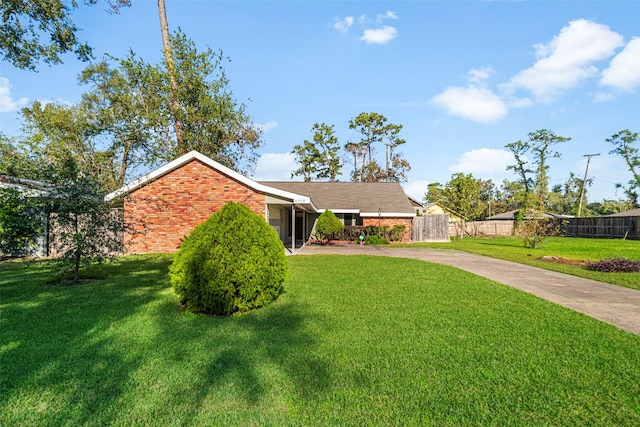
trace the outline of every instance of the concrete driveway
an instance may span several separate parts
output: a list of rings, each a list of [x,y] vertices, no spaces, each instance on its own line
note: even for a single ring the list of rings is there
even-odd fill
[[[529,266],[461,251],[418,248],[401,248],[348,244],[326,246],[307,245],[297,253],[301,255],[328,254],[355,255],[371,255],[410,258],[452,266],[518,289],[608,323],[629,332],[640,335],[640,291]]]

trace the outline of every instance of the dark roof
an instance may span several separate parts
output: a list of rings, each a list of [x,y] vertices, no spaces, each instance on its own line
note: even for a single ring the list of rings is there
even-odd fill
[[[513,210],[499,214],[486,218],[486,220],[515,220],[515,214],[519,210]],[[546,218],[572,218],[572,216],[560,214],[545,212],[541,212],[541,217]]]
[[[316,207],[320,209],[341,210],[350,210],[357,209],[361,213],[378,213],[379,208],[382,213],[415,214],[415,209],[399,183],[385,183],[329,182],[290,182],[263,181],[259,183],[286,191],[310,197]]]
[[[640,216],[640,208],[639,208],[631,210],[617,213],[608,215],[605,216],[607,217],[629,217]]]

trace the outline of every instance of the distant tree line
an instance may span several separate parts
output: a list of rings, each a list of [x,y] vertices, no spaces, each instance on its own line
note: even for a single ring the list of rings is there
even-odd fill
[[[640,162],[638,133],[623,130],[605,140],[615,147],[609,153],[619,155],[624,158],[632,177],[627,183],[616,184],[624,193],[627,199],[621,200],[606,199],[601,202],[587,203],[587,188],[592,184],[592,179],[582,180],[575,172],[570,172],[567,180],[564,184],[549,185],[549,169],[548,160],[562,156],[554,147],[558,144],[570,141],[571,138],[560,136],[545,128],[528,134],[528,140],[509,143],[504,146],[514,155],[514,163],[506,168],[515,172],[517,179],[512,181],[504,180],[498,187],[490,180],[477,179],[471,174],[456,173],[452,175],[451,180],[443,184],[438,182],[430,183],[423,199],[427,202],[438,202],[471,220],[480,220],[489,216],[513,210],[526,210],[571,215],[577,215],[581,197],[586,208],[581,212],[581,216],[593,216],[609,214],[632,209],[638,207],[640,187]]]

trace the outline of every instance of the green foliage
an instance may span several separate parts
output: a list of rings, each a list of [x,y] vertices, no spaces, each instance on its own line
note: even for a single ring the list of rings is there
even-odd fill
[[[400,258],[357,256],[301,256],[288,258],[291,271],[286,293],[279,303],[244,315],[225,318],[185,315],[178,309],[174,292],[167,292],[169,255],[124,256],[116,262],[96,266],[103,279],[77,287],[46,287],[56,267],[48,262],[0,262],[0,348],[0,426],[109,425],[358,426],[362,425],[445,426],[574,425],[627,426],[640,425],[640,337],[541,299],[451,267]],[[514,238],[513,250],[528,253]],[[635,276],[629,273],[601,273]],[[476,239],[482,245],[489,239]]]
[[[555,135],[552,131],[545,129],[541,129],[528,134],[529,140],[524,142],[520,141],[510,143],[505,146],[514,156],[516,163],[507,167],[508,170],[513,170],[518,176],[524,188],[525,193],[523,198],[525,203],[524,207],[529,209],[536,208],[542,211],[546,208],[549,183],[548,172],[549,168],[548,161],[549,158],[558,158],[561,156],[559,152],[553,150],[552,147],[559,143],[570,141],[571,138]],[[533,161],[527,159],[527,154],[531,155],[534,159]],[[535,181],[530,175],[535,174]]]
[[[51,178],[56,190],[50,200],[51,221],[55,229],[54,233],[55,238],[51,244],[58,261],[61,272],[71,272],[73,283],[79,283],[81,267],[89,266],[93,261],[101,262],[123,252],[123,224],[121,211],[111,209],[110,205],[104,202],[101,183],[93,176],[82,170],[73,157],[68,157],[55,169]]]
[[[42,178],[42,164],[36,157],[23,147],[15,144],[6,136],[0,133],[0,175],[5,175],[18,178],[24,178],[38,180]]]
[[[316,231],[319,235],[321,239],[326,239],[328,244],[330,240],[332,235],[341,231],[345,227],[342,223],[335,215],[332,211],[327,209],[319,216],[316,222]]]
[[[544,242],[547,237],[556,236],[561,235],[562,229],[562,223],[555,219],[549,219],[538,217],[534,214],[524,218],[517,231],[518,235],[523,238],[524,247],[534,249],[539,248]]]
[[[407,142],[398,135],[402,129],[402,125],[387,123],[387,118],[381,114],[374,112],[367,113],[363,112],[349,121],[349,128],[357,131],[363,136],[359,142],[349,142],[345,147],[346,151],[353,156],[354,166],[351,176],[354,182],[404,182],[407,178],[407,173],[411,168],[407,160],[398,152],[394,152],[395,148]],[[376,144],[385,144],[385,158],[384,169],[373,157]]]
[[[629,199],[634,204],[638,205],[638,195],[640,191],[640,147],[639,143],[640,139],[639,134],[626,129],[620,131],[609,138],[605,141],[616,147],[609,154],[616,154],[624,158],[629,170],[633,177],[625,188],[621,183],[619,187],[623,188]]]
[[[78,29],[69,15],[73,9],[77,7],[77,1],[40,1],[30,0],[17,2],[13,1],[6,1],[0,2],[0,13],[3,17],[3,25],[0,34],[0,57],[20,69],[35,70],[37,63],[41,60],[49,64],[56,64],[62,62],[60,55],[72,51],[81,61],[87,61],[91,59],[91,48],[85,43],[79,41],[76,37]],[[48,38],[49,42],[43,41]]]
[[[36,241],[38,237],[44,230],[44,224],[45,220],[44,211],[44,204],[41,200],[30,197],[26,194],[22,193],[17,190],[8,188],[0,188],[0,253],[9,254],[28,254],[32,252],[36,245]]]
[[[425,199],[429,202],[437,202],[457,213],[471,220],[477,220],[485,217],[488,210],[488,204],[492,197],[493,190],[494,186],[492,180],[475,179],[472,174],[457,173],[452,175],[451,180],[447,182],[444,186],[438,182],[429,184]]]
[[[378,237],[377,235],[367,235],[365,242],[365,244],[370,245],[388,245],[389,241],[382,237]]]
[[[241,203],[229,202],[185,238],[170,268],[170,277],[172,285],[181,302],[188,311],[220,315],[228,315],[238,312],[244,312],[267,305],[278,297],[281,292],[287,269],[287,264],[283,245],[276,233],[263,219]]]
[[[340,147],[338,140],[334,133],[334,125],[321,124],[315,123],[311,129],[313,133],[313,142],[304,139],[303,145],[296,145],[291,152],[296,156],[296,161],[299,166],[297,170],[292,173],[292,176],[302,176],[306,182],[313,179],[335,181],[340,173],[341,167],[339,151]]]

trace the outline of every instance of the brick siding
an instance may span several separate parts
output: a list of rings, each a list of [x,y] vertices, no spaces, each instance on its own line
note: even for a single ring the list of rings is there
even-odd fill
[[[412,218],[392,217],[382,217],[380,220],[376,217],[363,217],[363,226],[385,226],[392,227],[396,225],[405,225],[405,229],[402,237],[401,242],[406,243],[410,242],[411,233],[412,229]]]
[[[203,222],[220,209],[229,201],[242,202],[257,214],[264,217],[266,206],[265,195],[258,193],[195,159],[181,167],[131,192],[124,200],[125,222],[125,233],[124,240],[126,253],[174,252],[178,250],[182,239],[189,234],[195,227]]]

